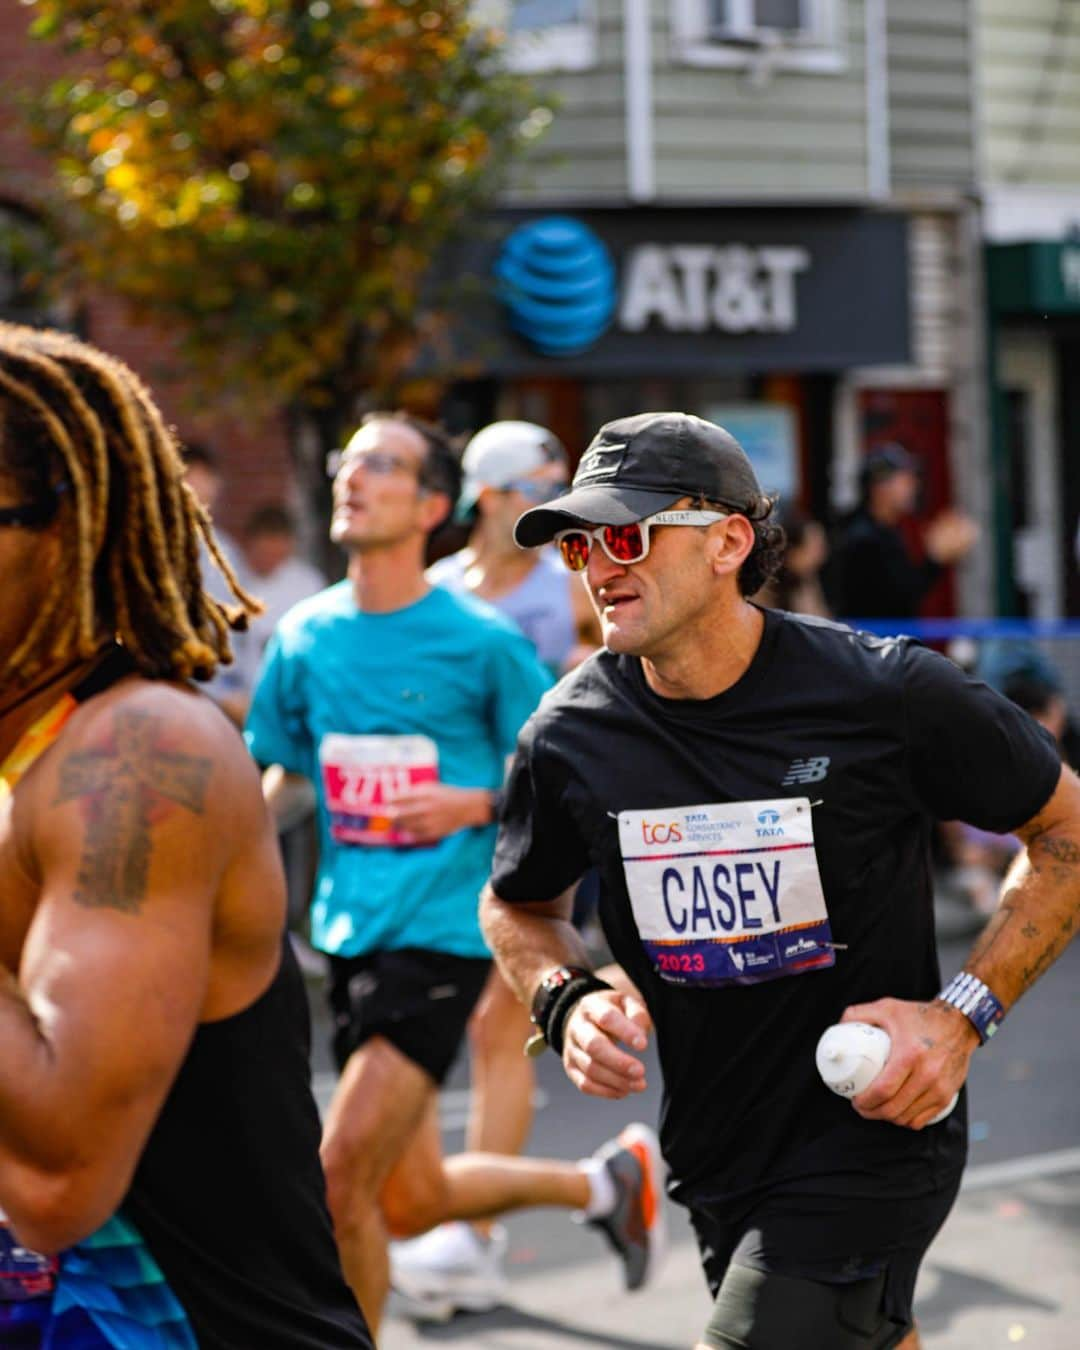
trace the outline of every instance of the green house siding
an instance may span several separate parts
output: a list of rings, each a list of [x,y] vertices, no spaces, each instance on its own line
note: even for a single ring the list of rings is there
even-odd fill
[[[973,96],[972,46],[969,0],[888,0],[888,19],[890,148],[893,185],[898,189],[970,189],[976,178]]]
[[[651,0],[653,159],[656,200],[671,203],[706,200],[856,200],[870,195],[866,68],[866,0],[838,0],[840,68],[820,73],[778,67],[757,81],[743,67],[689,65],[673,52],[671,0]],[[893,188],[968,191],[975,180],[969,0],[887,0],[889,161]],[[563,198],[616,202],[628,199],[622,0],[596,0],[597,62],[589,71],[535,75],[537,88],[552,92],[558,104],[553,126],[519,167],[505,200],[521,204]]]
[[[626,200],[627,188],[622,0],[594,0],[597,28],[597,62],[589,71],[540,73],[530,76],[537,91],[555,98],[555,118],[532,152],[520,162],[503,200],[522,204],[562,197],[582,197],[601,202]]]
[[[981,104],[985,180],[990,184],[1072,188],[1080,185],[1080,7],[1073,3],[1062,5],[1056,0],[1025,0],[1021,5],[998,0],[974,0],[978,21],[979,93]]]
[[[840,40],[844,68],[823,74],[778,68],[758,86],[744,69],[691,67],[674,59],[666,30],[654,53],[654,94],[657,191],[660,197],[675,200],[708,197],[763,200],[771,198],[850,199],[867,195],[863,14],[862,0],[844,0]]]

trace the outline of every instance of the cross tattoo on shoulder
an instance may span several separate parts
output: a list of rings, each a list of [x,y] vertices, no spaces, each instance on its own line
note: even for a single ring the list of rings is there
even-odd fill
[[[54,805],[84,798],[87,827],[73,899],[87,908],[111,908],[128,913],[138,913],[144,900],[152,848],[151,827],[153,814],[167,803],[178,804],[194,814],[203,814],[206,789],[212,767],[211,759],[161,748],[161,718],[141,711],[117,711],[111,737],[102,745],[71,754],[60,767],[59,786]]]

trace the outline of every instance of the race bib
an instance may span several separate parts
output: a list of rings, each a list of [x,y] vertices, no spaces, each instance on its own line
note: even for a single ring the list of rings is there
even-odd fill
[[[814,847],[811,806],[808,797],[619,813],[618,820],[620,849],[628,893],[638,933],[657,973],[668,982],[706,987],[753,983],[834,965],[834,946]]]
[[[399,736],[327,734],[319,745],[319,760],[332,839],[341,844],[408,847],[416,842],[410,833],[397,827],[385,810],[391,801],[420,784],[438,781],[438,752],[436,744],[425,735]]]
[[[0,1302],[22,1302],[51,1295],[55,1286],[59,1262],[57,1257],[38,1253],[22,1246],[6,1222],[4,1214],[0,1211]]]

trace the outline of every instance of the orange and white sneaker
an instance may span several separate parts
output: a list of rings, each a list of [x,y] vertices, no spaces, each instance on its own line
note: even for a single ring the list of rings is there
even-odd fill
[[[626,1127],[615,1140],[609,1142],[592,1155],[603,1162],[613,1182],[616,1195],[615,1208],[607,1215],[587,1220],[588,1225],[601,1231],[622,1261],[625,1286],[630,1291],[640,1289],[657,1274],[666,1251],[666,1227],[663,1205],[663,1167],[657,1134],[645,1124],[635,1123]]]

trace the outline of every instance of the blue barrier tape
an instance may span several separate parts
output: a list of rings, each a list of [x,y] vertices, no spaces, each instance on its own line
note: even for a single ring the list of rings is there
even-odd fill
[[[841,621],[853,628],[882,636],[906,635],[925,640],[940,641],[956,638],[989,639],[1043,639],[1080,638],[1080,620],[992,618],[982,619],[845,619]]]

